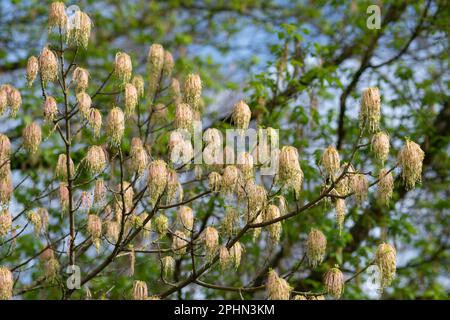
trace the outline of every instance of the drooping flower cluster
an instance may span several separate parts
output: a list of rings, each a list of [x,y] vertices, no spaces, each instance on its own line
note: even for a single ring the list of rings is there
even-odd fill
[[[40,256],[43,266],[45,277],[51,281],[52,281],[57,277],[60,270],[60,265],[59,261],[55,258],[55,255],[53,249],[49,248],[47,248]]]
[[[392,281],[395,277],[396,271],[396,252],[395,248],[391,245],[386,243],[383,243],[379,245],[376,253],[376,257],[375,261],[380,270],[381,276],[381,284],[383,288],[384,288],[390,285]]]
[[[378,88],[374,87],[371,87],[364,90],[362,95],[362,99],[360,113],[360,125],[362,128],[363,124],[367,127],[369,131],[373,133],[378,131],[379,127],[380,120],[381,114],[381,101],[380,94]]]
[[[205,249],[207,260],[211,261],[214,257],[217,251],[219,242],[219,235],[218,231],[214,227],[208,226],[205,230],[203,235],[204,239]]]
[[[5,111],[7,109],[8,103],[8,98],[10,90],[10,86],[6,85],[1,85],[0,88],[0,115],[2,115]]]
[[[342,230],[346,214],[346,205],[345,200],[341,198],[337,198],[335,204],[336,218],[336,222],[340,233]]]
[[[7,172],[0,178],[0,205],[7,205],[10,201],[12,196],[13,190],[12,177],[11,170],[8,168]]]
[[[98,109],[92,108],[91,108],[89,113],[88,122],[89,126],[93,129],[93,133],[94,137],[99,137],[101,128],[102,126],[102,117],[101,113]]]
[[[239,217],[237,211],[232,207],[227,207],[225,211],[225,216],[222,221],[221,231],[225,236],[229,236],[230,237],[234,235],[236,226],[237,226]]]
[[[147,285],[144,281],[136,280],[135,280],[133,284],[133,299],[136,300],[147,300],[148,296],[148,292]]]
[[[408,189],[413,189],[416,183],[421,181],[422,170],[422,166],[425,154],[424,153],[418,144],[408,139],[407,138],[405,146],[401,150],[398,156],[398,163],[402,170],[401,176],[407,190]]]
[[[88,88],[89,80],[89,71],[81,67],[76,67],[73,72],[72,81],[75,83],[77,92],[84,91]]]
[[[135,272],[135,267],[136,259],[135,250],[133,245],[129,245],[129,251],[127,255],[128,259],[129,266],[127,271],[127,275],[129,276],[133,276]]]
[[[171,132],[169,142],[169,146],[170,159],[173,164],[190,166],[188,165],[192,160],[194,156],[194,150],[191,142],[186,136],[184,130],[176,130]]]
[[[51,122],[55,120],[58,113],[57,103],[54,97],[50,96],[47,96],[44,103],[44,111],[43,109],[44,118],[47,122]]]
[[[253,157],[250,153],[246,152],[242,152],[238,154],[237,159],[237,163],[238,167],[242,173],[243,174],[243,178],[247,181],[252,179],[254,175],[253,171],[254,169],[254,161]]]
[[[242,254],[244,250],[244,248],[240,242],[235,242],[231,247],[229,250],[231,260],[233,264],[236,269],[238,268],[241,262]]]
[[[41,207],[37,209],[37,212],[40,217],[42,226],[41,229],[43,233],[47,232],[48,231],[49,219],[49,214],[47,209],[42,207]]]
[[[161,214],[158,214],[154,220],[155,231],[162,237],[167,233],[168,229],[169,222],[167,217],[165,215]]]
[[[324,259],[326,251],[327,240],[324,234],[320,230],[312,228],[310,232],[307,239],[306,244],[306,255],[309,264],[312,268],[316,268],[320,264],[321,264]]]
[[[379,175],[379,179],[377,193],[377,197],[378,203],[385,206],[389,205],[389,202],[393,195],[394,179],[392,174],[393,173],[384,168],[380,170]]]
[[[292,289],[286,280],[278,276],[278,274],[273,270],[269,270],[266,286],[267,294],[269,300],[289,300]]]
[[[31,154],[35,154],[37,151],[39,147],[42,140],[42,136],[41,127],[36,122],[32,122],[25,127],[23,131],[23,144],[25,149]]]
[[[138,97],[143,98],[144,96],[144,90],[145,85],[143,77],[140,75],[135,75],[132,80],[131,82],[132,84],[136,89],[138,96]]]
[[[56,1],[56,2],[51,3],[49,11],[48,20],[48,25],[50,29],[55,28],[59,28],[62,30],[66,29],[67,24],[67,20],[68,18],[66,14],[66,10],[65,6],[63,2]]]
[[[358,203],[360,204],[367,198],[369,185],[368,182],[366,175],[361,173],[356,173],[352,175],[351,180],[351,188],[354,193],[355,193],[355,197]]]
[[[124,181],[116,186],[116,192],[117,194],[114,202],[116,214],[121,218],[122,213],[127,215],[132,213],[133,206],[134,192],[131,183]],[[123,198],[122,196],[123,193]]]
[[[225,194],[232,194],[236,192],[240,181],[240,174],[239,170],[236,166],[232,165],[228,165],[230,166],[225,167],[222,177],[221,191]]]
[[[27,218],[33,227],[36,235],[37,236],[41,233],[42,229],[42,222],[41,217],[36,211],[32,210],[27,213]]]
[[[327,271],[324,276],[324,283],[325,289],[327,293],[338,299],[340,298],[344,290],[344,277],[342,273],[338,268],[334,267]]]
[[[184,192],[181,184],[179,180],[178,174],[175,170],[171,169],[168,169],[167,181],[166,190],[166,202],[167,204],[171,204],[182,201],[184,194]]]
[[[27,84],[30,88],[31,87],[38,74],[39,70],[39,63],[38,58],[34,56],[30,56],[27,62],[26,74]]]
[[[154,97],[159,87],[159,85],[162,75],[164,64],[164,49],[162,45],[158,44],[152,44],[149,50],[147,59],[148,67],[148,92],[150,99],[154,99]]]
[[[175,105],[178,105],[182,103],[184,101],[182,100],[181,87],[179,82],[176,78],[172,78],[170,86],[170,89],[173,101],[174,101]]]
[[[67,43],[71,46],[79,46],[85,48],[87,48],[91,32],[92,23],[90,17],[86,13],[81,11],[82,10],[77,10],[68,22],[67,27]]]
[[[80,110],[81,114],[84,118],[88,118],[92,104],[92,102],[91,98],[87,93],[82,91],[83,92],[78,93],[76,96],[77,101],[79,110]]]
[[[148,186],[150,197],[150,202],[154,205],[162,194],[166,187],[167,183],[167,178],[168,174],[167,165],[163,160],[155,160],[150,163],[149,167],[149,171]]]
[[[126,84],[125,85],[125,99],[124,97],[125,103],[125,118],[129,118],[134,114],[136,106],[137,106],[138,102],[138,92],[136,88],[133,84],[129,83],[128,83]]]
[[[113,145],[120,145],[124,133],[125,127],[125,119],[124,115],[122,111],[119,107],[114,107],[108,115],[106,128],[106,132],[110,140]]]
[[[50,82],[55,81],[58,75],[58,63],[57,59],[56,54],[52,51],[47,46],[42,49],[39,58],[39,68],[42,80],[44,84]]]
[[[224,271],[230,267],[232,262],[230,254],[227,248],[228,247],[222,246],[219,249],[219,264],[222,271]]]
[[[267,206],[267,191],[263,185],[257,184],[250,180],[245,186],[244,195],[246,196],[243,202],[246,202],[248,211],[247,220],[251,221],[261,214],[263,209]]]
[[[191,131],[193,127],[193,113],[190,106],[186,103],[182,103],[177,105],[175,114],[175,118],[174,122],[175,128],[180,129],[185,129],[189,131]]]
[[[12,225],[12,217],[10,211],[6,208],[0,210],[0,238],[4,237],[11,231]]]
[[[17,89],[13,87],[9,87],[9,89],[7,97],[8,104],[10,107],[10,116],[13,118],[17,117],[16,116],[18,111],[22,104],[22,98],[20,93]]]
[[[85,160],[86,167],[91,175],[96,175],[101,173],[105,168],[107,163],[107,159],[106,154],[104,150],[101,146],[96,146],[94,145],[89,148],[86,155]]]
[[[4,266],[0,266],[0,300],[8,300],[12,298],[14,281],[12,273],[8,268]]]
[[[208,181],[209,189],[214,192],[219,192],[221,188],[222,182],[222,176],[217,172],[214,171],[210,173],[208,177]]]
[[[330,145],[331,146],[327,147],[323,153],[322,160],[323,165],[328,175],[329,176],[333,178],[335,174],[339,171],[340,167],[340,159],[338,151],[332,146]]]
[[[115,60],[114,73],[120,84],[124,85],[130,81],[132,73],[132,64],[130,56],[127,54],[122,52],[118,52],[115,57]]]
[[[172,249],[175,254],[182,255],[186,253],[187,247],[189,243],[186,235],[183,231],[177,230],[176,230],[172,238]]]
[[[194,220],[193,211],[190,207],[186,206],[181,206],[178,211],[178,220],[180,224],[180,227],[188,232],[192,232],[193,230]]]
[[[284,196],[281,195],[276,197],[277,201],[278,199],[278,206],[280,210],[281,215],[284,215],[288,213],[288,209],[289,209],[287,200],[286,199]]]
[[[194,168],[194,173],[195,179],[199,181],[202,180],[203,176],[203,169],[201,165],[195,165]]]
[[[277,221],[279,222],[272,223],[267,226],[268,231],[271,244],[277,244],[279,241],[281,234],[282,230],[282,226],[280,221]],[[278,207],[272,204],[271,204],[269,205],[268,205],[264,212],[264,219],[263,217],[264,222],[269,222],[280,217],[280,211]]]
[[[67,183],[65,182],[61,182],[59,186],[59,192],[60,204],[62,211],[62,213],[67,212],[67,211],[69,207],[69,200],[70,196],[69,195],[69,191],[67,187]]]
[[[97,249],[98,251],[101,243],[102,227],[102,222],[100,217],[94,214],[90,214],[88,217],[87,228],[88,233],[91,237],[93,243]]]
[[[165,50],[164,53],[164,60],[163,73],[168,77],[170,77],[172,73],[175,63],[174,59],[172,55],[169,51]]]
[[[137,174],[137,176],[142,176],[144,172],[148,165],[148,156],[147,152],[144,147],[142,142],[138,137],[137,139],[136,137],[132,139],[131,146],[130,154],[131,160],[131,170]]]
[[[106,236],[109,242],[113,243],[111,244],[116,244],[117,240],[118,241],[120,230],[119,224],[117,221],[111,220],[106,223]]]
[[[68,174],[67,168],[69,167],[70,177],[74,177],[74,164],[71,158],[69,158],[69,166],[67,166],[67,157],[65,153],[59,155],[55,172],[55,176],[61,180],[67,180]]]
[[[198,112],[200,108],[200,104],[202,89],[202,82],[200,76],[197,74],[189,74],[186,79],[184,83],[184,102],[188,104],[194,111]]]
[[[167,277],[173,274],[175,267],[175,261],[173,257],[171,256],[166,256],[161,259],[162,264],[162,268],[164,277]]]
[[[232,118],[236,128],[241,129],[247,129],[249,125],[251,117],[251,111],[249,107],[245,102],[241,100],[234,105],[233,109]]]
[[[105,198],[106,194],[106,190],[105,183],[103,179],[100,178],[95,180],[94,191],[94,202],[98,204],[101,204]]]
[[[383,164],[387,159],[389,154],[390,146],[389,136],[384,132],[381,131],[373,135],[371,143],[372,149],[374,153],[376,159],[382,163]]]
[[[296,148],[291,146],[284,146],[281,150],[279,157],[279,167],[278,176],[279,182],[287,188],[293,190],[298,197],[302,186],[304,174],[300,166],[298,152]]]
[[[203,160],[205,164],[210,165],[214,168],[220,168],[223,162],[223,152],[221,147],[223,142],[222,140],[222,136],[221,132],[217,129],[213,128],[209,128],[203,133],[203,138],[205,145],[203,152]]]
[[[8,175],[10,174],[11,168],[10,162],[11,150],[11,143],[9,139],[6,135],[0,134],[0,179],[2,179]]]
[[[346,172],[342,178],[338,183],[335,188],[339,195],[344,196],[351,192],[352,192],[352,179],[356,171],[355,170],[352,164],[345,163],[341,166],[341,170],[340,173],[342,173]]]

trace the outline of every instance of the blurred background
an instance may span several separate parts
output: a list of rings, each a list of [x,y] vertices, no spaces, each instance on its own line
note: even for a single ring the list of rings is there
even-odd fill
[[[377,85],[382,95],[382,126],[391,136],[392,150],[388,163],[393,164],[406,136],[419,143],[425,154],[423,181],[416,189],[407,192],[397,180],[393,201],[389,208],[378,208],[372,196],[362,207],[349,203],[349,211],[342,237],[337,234],[331,209],[321,205],[283,224],[283,235],[279,245],[267,251],[263,244],[249,241],[240,270],[224,275],[215,270],[206,274],[207,282],[241,286],[252,280],[259,285],[270,267],[289,271],[303,256],[305,238],[311,227],[320,227],[329,240],[328,264],[339,263],[348,275],[356,272],[372,259],[380,238],[381,228],[388,228],[387,238],[398,248],[398,268],[396,281],[381,296],[387,299],[448,299],[450,281],[449,134],[450,130],[449,81],[449,38],[450,4],[446,0],[406,1],[280,1],[232,0],[202,1],[106,0],[84,1],[65,1],[66,6],[77,5],[92,18],[93,26],[88,49],[78,52],[79,65],[88,67],[93,85],[99,85],[112,69],[116,52],[125,51],[132,57],[134,72],[145,76],[147,50],[152,43],[160,43],[173,54],[176,61],[174,75],[182,80],[190,72],[198,72],[203,79],[204,125],[227,126],[227,118],[235,102],[245,98],[252,110],[253,125],[268,126],[280,129],[280,145],[290,144],[298,148],[305,177],[301,202],[313,198],[320,190],[321,178],[317,166],[322,150],[330,144],[337,146],[342,156],[347,158],[358,131],[358,114],[362,89]],[[47,33],[48,1],[1,0],[0,5],[0,84],[10,83],[20,89],[24,104],[17,120],[0,117],[0,132],[7,134],[16,147],[25,123],[41,115],[42,99],[38,86],[26,89],[25,68],[29,55],[38,56],[43,45],[54,40]],[[63,148],[50,140],[44,143],[39,160],[28,158],[26,153],[18,153],[12,165],[15,182],[29,176],[27,183],[15,191],[13,213],[20,212],[27,204],[52,178],[57,156]],[[119,260],[114,267],[93,282],[90,289],[95,297],[124,298],[124,290],[130,288],[131,280],[121,272],[123,266]],[[43,245],[25,232],[17,241],[17,250],[6,258],[3,247],[0,252],[0,263],[14,265],[30,256]],[[149,280],[150,291],[157,293],[165,286],[158,279],[159,262],[144,255],[137,257],[136,277]],[[324,268],[314,271],[301,267],[289,281],[298,290],[320,290]],[[240,298],[239,293],[214,290],[192,285],[177,293],[177,298]],[[343,298],[350,299],[377,297],[363,275],[347,285]],[[199,220],[206,215],[221,215],[220,200],[210,199],[201,201],[193,207]],[[368,29],[366,8],[374,4],[381,9],[381,29]],[[359,169],[365,172],[374,170],[370,152],[358,154],[356,162]],[[22,298],[58,298],[57,289],[27,291]],[[40,270],[25,268],[23,283],[32,283],[39,275]],[[58,229],[59,212],[52,212],[52,236],[56,238],[62,231]],[[88,269],[101,259],[94,254],[81,259]],[[190,269],[182,269],[189,262],[179,261],[176,277],[183,278]],[[262,298],[261,292],[243,294],[245,298]],[[202,185],[194,185],[187,193],[197,194]],[[100,98],[98,105],[111,103],[106,96]]]

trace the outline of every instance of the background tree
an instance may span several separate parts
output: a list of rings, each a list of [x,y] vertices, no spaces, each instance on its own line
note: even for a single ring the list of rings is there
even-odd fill
[[[350,158],[359,133],[358,114],[362,89],[377,85],[382,96],[381,127],[390,135],[391,149],[386,163],[394,163],[406,136],[420,144],[425,153],[423,179],[420,188],[406,191],[396,174],[394,195],[388,208],[378,205],[374,191],[362,205],[348,199],[344,227],[339,235],[334,219],[334,206],[323,203],[283,222],[280,242],[266,250],[265,239],[252,243],[250,234],[242,239],[245,249],[238,272],[221,273],[216,266],[200,279],[192,278],[192,257],[175,257],[174,274],[167,279],[159,277],[162,259],[173,235],[162,239],[159,247],[123,248],[113,256],[104,241],[98,255],[86,235],[87,213],[74,215],[74,223],[80,231],[73,251],[84,275],[95,275],[88,283],[92,297],[126,298],[134,279],[147,281],[149,294],[177,293],[179,298],[209,297],[243,298],[262,297],[270,268],[285,276],[295,291],[319,293],[323,292],[322,275],[337,263],[348,281],[343,298],[368,297],[364,284],[366,273],[351,279],[374,259],[377,246],[384,240],[395,245],[398,259],[397,278],[383,293],[384,298],[441,298],[447,296],[448,252],[448,121],[448,4],[444,1],[380,1],[382,18],[381,29],[371,30],[366,27],[368,1],[322,1],[290,3],[274,1],[209,2],[205,1],[83,1],[76,4],[94,21],[87,49],[74,47],[64,51],[65,65],[71,72],[63,75],[69,87],[73,71],[78,65],[89,70],[89,92],[95,109],[101,110],[105,122],[113,104],[123,108],[123,89],[112,74],[117,51],[129,53],[133,64],[133,73],[144,76],[148,92],[146,53],[151,44],[159,43],[175,57],[172,75],[182,82],[192,72],[200,74],[205,108],[202,118],[206,125],[220,129],[231,128],[231,107],[243,97],[252,111],[251,126],[280,128],[280,144],[297,147],[305,181],[298,200],[291,192],[287,196],[290,211],[317,198],[326,179],[321,162],[323,150],[330,144],[336,147],[343,161]],[[22,93],[22,107],[15,120],[2,116],[2,133],[8,136],[12,144],[11,167],[14,185],[14,198],[10,208],[16,235],[10,234],[2,239],[0,263],[14,270],[15,294],[28,298],[83,297],[86,290],[66,292],[63,271],[54,283],[44,282],[41,256],[47,246],[61,239],[53,248],[59,264],[64,267],[70,260],[67,253],[68,214],[62,216],[57,197],[59,186],[54,174],[60,153],[66,153],[63,124],[60,132],[51,126],[44,126],[38,156],[30,156],[24,149],[22,132],[26,125],[43,116],[43,94],[57,97],[58,107],[63,107],[60,84],[52,82],[43,93],[37,80],[31,89],[26,89],[25,68],[30,55],[38,56],[47,42],[58,57],[62,54],[59,31],[46,33],[49,5],[33,1],[4,1],[0,6],[1,43],[0,60],[1,84],[10,83]],[[207,194],[208,184],[185,173],[181,178],[187,199],[196,198],[192,205],[197,233],[209,226],[218,227],[224,216],[223,198]],[[74,117],[70,135],[84,143],[69,151],[77,171],[75,203],[94,181],[79,165],[86,156],[87,146],[108,144],[104,133],[99,140]],[[158,101],[168,106],[168,121],[152,123],[149,131],[152,158],[165,154],[175,108],[164,81]],[[306,238],[312,228],[321,229],[327,240],[327,257],[319,267],[311,270],[305,262]],[[136,126],[127,121],[121,155],[114,151],[108,160],[111,180],[120,176],[121,167],[131,155],[131,137],[137,136]],[[355,153],[352,165],[375,181],[379,168],[368,145],[363,152]],[[49,231],[38,238],[32,232],[32,213],[42,206],[49,211]],[[154,110],[155,102],[147,96],[138,103],[144,124],[149,110]],[[171,225],[175,220],[176,210],[168,207],[165,213]],[[134,257],[134,277],[126,276],[130,257]],[[69,110],[77,103],[71,91]],[[122,170],[132,183],[128,168]],[[138,133],[147,137],[144,125]],[[271,283],[279,284],[278,278],[271,276]],[[370,143],[370,134],[361,138]],[[173,288],[166,281],[180,284]],[[66,173],[71,164],[66,160]]]

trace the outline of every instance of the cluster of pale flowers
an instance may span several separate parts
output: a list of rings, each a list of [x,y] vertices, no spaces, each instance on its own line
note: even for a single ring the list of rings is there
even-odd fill
[[[83,159],[76,165],[67,153],[59,154],[54,173],[60,182],[59,196],[62,213],[75,209],[71,208],[73,194],[68,183],[83,169],[93,178],[93,191],[81,191],[80,206],[87,212],[86,231],[98,252],[104,243],[115,244],[133,228],[143,232],[144,239],[154,230],[160,240],[170,233],[172,254],[161,257],[162,274],[166,278],[174,272],[175,258],[187,254],[191,246],[201,245],[206,262],[212,264],[217,260],[222,271],[239,268],[244,250],[242,243],[238,241],[227,247],[227,239],[236,235],[241,224],[265,224],[264,228],[253,227],[253,239],[260,237],[262,229],[267,232],[269,242],[272,246],[278,243],[282,234],[282,220],[289,210],[287,201],[283,194],[291,191],[298,200],[304,178],[297,149],[291,145],[282,147],[278,155],[278,171],[273,181],[286,192],[270,195],[263,183],[257,183],[255,161],[250,153],[242,152],[237,155],[237,164],[191,165],[190,161],[194,155],[191,141],[180,136],[179,129],[192,131],[194,121],[200,120],[204,106],[202,98],[202,82],[199,74],[189,74],[182,85],[172,74],[174,60],[171,53],[158,44],[152,44],[148,53],[148,82],[141,75],[134,75],[131,57],[123,52],[118,52],[115,57],[113,74],[123,95],[123,108],[116,105],[109,110],[104,124],[101,111],[94,106],[88,93],[90,72],[78,65],[72,73],[76,109],[81,121],[87,123],[94,137],[99,137],[103,129],[110,145],[89,145]],[[207,177],[210,193],[231,199],[219,226],[209,225],[194,239],[196,216],[192,208],[186,205],[179,206],[172,230],[167,214],[158,213],[154,216],[145,212],[138,214],[136,209],[134,184],[123,180],[111,187],[101,178],[111,160],[108,151],[122,147],[127,121],[136,117],[139,100],[146,96],[152,101],[149,114],[157,120],[168,118],[167,106],[154,102],[164,78],[169,84],[171,100],[175,106],[173,125],[175,130],[170,133],[167,153],[178,147],[187,155],[186,169],[194,168],[197,178]],[[138,137],[132,137],[127,168],[136,179],[146,177],[146,191],[150,204],[155,208],[163,202],[176,206],[184,200],[184,194],[178,172],[173,163],[151,156],[151,147]],[[324,198],[330,198],[335,204],[337,224],[342,229],[346,210],[345,199],[353,194],[358,204],[367,198],[369,185],[366,175],[357,171],[349,164],[341,165],[339,152],[330,145],[323,153],[322,161],[327,183],[324,188],[331,190]],[[50,5],[49,24],[51,30],[56,30],[66,38],[68,46],[87,47],[91,28],[90,17],[79,10],[73,20],[67,17],[64,4],[56,1]],[[377,161],[384,164],[389,154],[389,136],[379,130],[381,101],[377,87],[364,90],[360,115],[363,129],[367,124],[373,136],[371,145]],[[6,135],[0,133],[0,237],[15,233],[9,206],[14,191],[10,164],[11,158],[11,143]],[[49,46],[45,46],[38,57],[29,57],[25,76],[30,87],[39,75],[42,88],[62,77],[57,54]],[[423,152],[416,143],[408,140],[398,156],[398,164],[402,169],[402,177],[407,187],[412,188],[421,176]],[[312,229],[307,238],[305,246],[307,260],[312,269],[324,262],[327,249],[327,239],[319,229]],[[384,243],[379,246],[375,261],[381,270],[383,286],[389,285],[395,275],[396,265],[396,252],[394,246]],[[269,299],[290,299],[292,289],[286,280],[271,269],[265,282]],[[8,83],[0,87],[0,114],[9,108],[11,117],[16,115],[22,103],[20,92]],[[26,125],[23,131],[23,148],[36,157],[42,141],[41,123],[35,121]],[[341,297],[344,287],[344,276],[337,266],[325,272],[324,285],[327,293],[337,298]],[[392,170],[382,168],[379,173],[377,199],[383,204],[387,204],[392,196],[393,182]],[[27,211],[27,218],[37,236],[48,231],[49,214],[45,207]],[[231,117],[236,128],[243,131],[249,127],[252,114],[248,105],[242,100],[234,105]],[[59,116],[68,117],[58,107],[57,98],[46,95],[42,110],[44,123],[56,126]],[[49,246],[40,256],[47,278],[52,279],[58,276],[60,266],[53,249]],[[10,299],[13,293],[13,274],[6,266],[0,266],[0,299]],[[154,299],[158,297],[148,295],[147,283],[136,279],[131,293],[134,299]],[[128,248],[130,263],[130,275],[134,275],[135,249],[131,244]],[[216,141],[221,133],[216,129],[207,129],[205,140]],[[91,207],[104,205],[103,216]],[[308,295],[308,299],[321,299],[322,295]],[[108,189],[113,196],[111,201],[107,201]],[[295,295],[294,299],[307,299],[301,295]]]

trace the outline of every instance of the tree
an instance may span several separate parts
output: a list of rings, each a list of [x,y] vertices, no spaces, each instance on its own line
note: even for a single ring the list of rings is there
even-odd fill
[[[4,283],[11,283],[10,270],[17,281],[13,295],[28,298],[173,298],[190,298],[196,292],[207,298],[222,297],[319,298],[328,293],[334,297],[358,298],[370,296],[362,283],[371,277],[365,270],[376,264],[385,298],[437,298],[446,296],[447,288],[438,281],[448,270],[448,203],[446,195],[448,132],[448,46],[445,23],[448,13],[444,1],[386,2],[381,7],[382,29],[368,30],[364,14],[368,3],[281,4],[277,2],[156,2],[138,1],[125,4],[113,0],[83,9],[52,3],[49,10],[38,5],[15,10],[5,4],[4,11],[21,37],[7,37],[1,71],[5,73],[1,91],[5,100],[0,110],[11,113],[2,119],[1,161],[2,235],[0,263]],[[277,176],[260,175],[262,164],[253,152],[237,154],[242,163],[228,165],[191,163],[195,155],[192,144],[184,139],[199,118],[204,123],[204,140],[214,147],[224,130],[255,128],[281,143]],[[245,30],[257,27],[268,37],[261,45],[271,50],[258,55],[267,65],[242,62],[230,81],[227,59],[240,57],[233,40],[223,41],[222,36],[246,39]],[[66,267],[72,265],[80,266],[82,290],[74,289],[65,281],[75,276]],[[36,30],[42,30],[48,17],[49,35],[45,41],[37,41]],[[13,55],[10,48],[36,42],[34,49]],[[417,257],[396,268],[396,259],[414,253]],[[413,187],[420,179],[424,160],[424,180],[418,192]],[[201,51],[209,47],[219,51],[206,58]],[[171,161],[178,152],[187,157],[175,164]],[[24,67],[32,87],[26,88]],[[207,145],[202,155],[212,156]],[[12,119],[16,111],[23,121]]]

